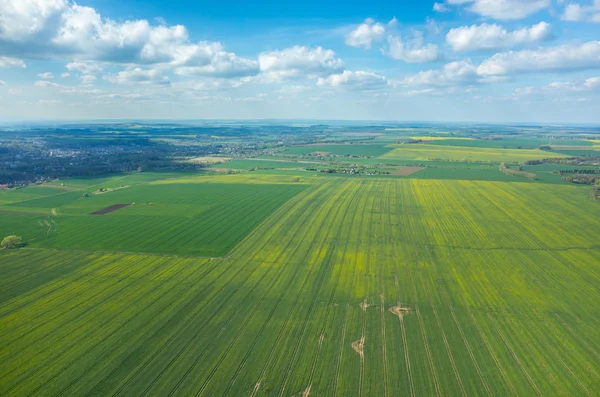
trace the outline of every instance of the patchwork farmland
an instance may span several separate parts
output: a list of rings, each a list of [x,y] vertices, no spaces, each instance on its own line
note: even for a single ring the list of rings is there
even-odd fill
[[[2,210],[27,210],[36,214],[0,213],[2,234],[17,232],[30,242],[24,249],[0,251],[0,361],[0,394],[8,396],[39,395],[323,396],[526,395],[597,395],[600,379],[600,252],[598,225],[600,206],[589,198],[589,190],[577,186],[519,181],[422,179],[388,178],[304,176],[296,183],[286,173],[209,176],[175,175],[129,181],[103,180],[104,186],[131,186],[95,196],[95,184],[81,184],[76,190],[3,193]],[[89,214],[122,202],[131,205],[98,217]],[[396,156],[399,149],[388,148],[373,155]]]

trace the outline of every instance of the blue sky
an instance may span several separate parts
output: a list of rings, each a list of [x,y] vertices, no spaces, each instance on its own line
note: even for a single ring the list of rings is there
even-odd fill
[[[115,0],[0,0],[0,119],[7,120],[129,119],[270,118],[422,121],[600,123],[600,4],[600,0],[533,0],[345,1],[311,0],[299,3],[269,1]]]

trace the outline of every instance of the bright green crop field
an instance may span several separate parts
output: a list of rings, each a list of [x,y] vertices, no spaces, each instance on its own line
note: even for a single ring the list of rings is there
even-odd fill
[[[0,251],[0,396],[356,396],[572,396],[599,395],[600,370],[600,202],[590,199],[591,187],[533,182],[496,175],[498,180],[458,180],[432,171],[426,179],[304,176],[294,183],[290,175],[254,173],[215,176],[185,175],[135,179],[126,187],[96,195],[97,183],[76,184],[82,188],[40,196],[26,191],[4,192],[1,197],[0,235],[21,234],[29,244],[21,249]],[[88,214],[115,204],[131,204],[104,216]],[[502,152],[517,159],[530,150]],[[389,154],[402,157],[402,147]],[[13,213],[27,210],[41,214]],[[121,187],[120,179],[109,186]]]

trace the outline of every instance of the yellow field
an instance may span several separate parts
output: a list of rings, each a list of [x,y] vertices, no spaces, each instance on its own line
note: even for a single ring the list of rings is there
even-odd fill
[[[411,136],[411,139],[416,140],[432,141],[441,140],[474,140],[474,138],[464,137],[443,136]]]
[[[410,160],[418,160],[425,161],[429,160],[452,161],[478,161],[517,162],[522,162],[528,160],[542,159],[552,157],[567,157],[566,155],[554,153],[550,153],[538,150],[524,149],[506,149],[452,146],[444,146],[421,144],[405,144],[403,145],[387,145],[395,149],[379,157],[383,159]]]

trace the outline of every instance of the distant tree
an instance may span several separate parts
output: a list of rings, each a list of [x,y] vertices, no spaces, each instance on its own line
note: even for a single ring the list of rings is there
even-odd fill
[[[21,237],[15,235],[11,235],[4,238],[0,244],[1,249],[10,249],[18,247],[22,245],[23,241]]]
[[[293,180],[293,182],[297,183],[298,182],[302,179],[299,177],[294,177]]]

